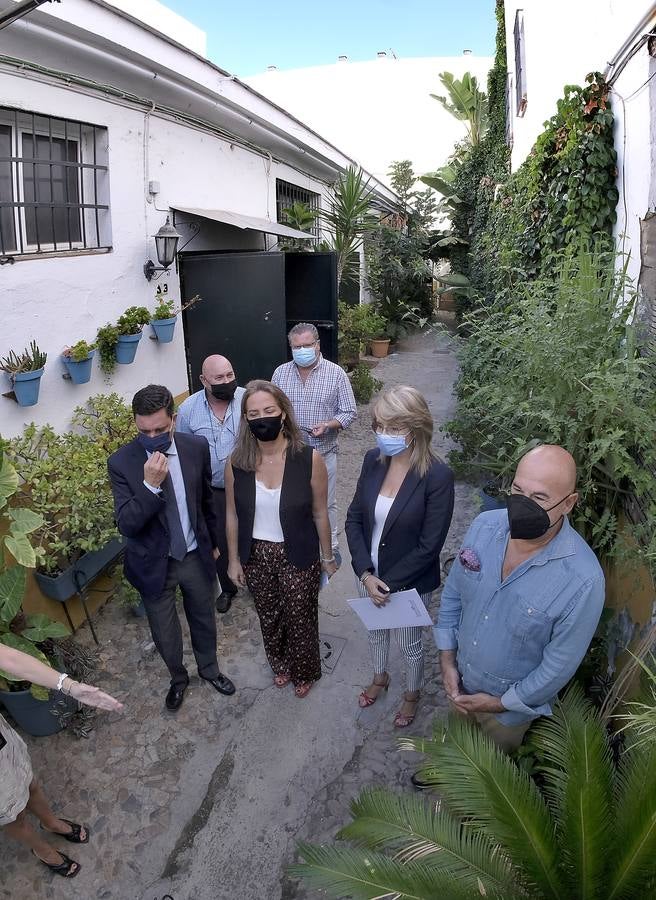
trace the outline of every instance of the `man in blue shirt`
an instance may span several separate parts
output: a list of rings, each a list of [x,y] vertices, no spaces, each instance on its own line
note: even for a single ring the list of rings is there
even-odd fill
[[[592,640],[604,605],[604,575],[595,554],[566,518],[577,502],[575,461],[563,447],[544,445],[533,449],[520,460],[505,510],[481,513],[470,527],[444,587],[435,632],[445,690],[455,710],[474,719],[504,751],[516,750],[534,718],[551,713],[551,704],[576,671]]]
[[[176,421],[176,432],[200,435],[206,438],[209,445],[212,471],[212,486],[219,526],[219,555],[216,561],[216,568],[221,590],[216,602],[217,612],[227,613],[237,589],[228,576],[228,553],[225,532],[225,496],[224,475],[225,465],[235,445],[241,421],[241,404],[244,388],[238,387],[233,367],[226,357],[219,355],[211,355],[204,360],[200,380],[203,388],[189,397],[180,405]]]

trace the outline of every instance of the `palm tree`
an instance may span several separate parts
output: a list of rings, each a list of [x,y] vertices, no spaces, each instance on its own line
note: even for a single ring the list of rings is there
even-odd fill
[[[373,193],[369,180],[360,169],[350,166],[340,177],[334,187],[334,195],[330,210],[323,212],[322,218],[329,235],[329,244],[337,255],[337,274],[338,290],[342,281],[354,280],[359,266],[359,259],[356,255],[362,245],[365,235],[378,226],[378,219],[370,212]]]
[[[454,77],[452,73],[444,72],[439,75],[440,80],[447,91],[449,97],[433,94],[429,95],[437,100],[450,114],[460,121],[465,122],[469,143],[473,146],[478,145],[486,133],[488,126],[487,98],[485,92],[481,91],[478,86],[477,78],[466,71],[461,80]]]
[[[616,769],[607,734],[598,714],[575,685],[556,705],[553,716],[539,721],[530,734],[542,760],[539,786],[469,721],[453,717],[446,728],[438,721],[431,739],[412,738],[401,741],[403,748],[425,752],[427,759],[420,776],[438,789],[442,799],[430,801],[418,795],[400,796],[381,789],[365,790],[352,806],[353,821],[337,835],[354,843],[355,848],[299,846],[305,863],[292,867],[292,873],[337,897],[424,900],[489,897],[504,900],[625,900],[656,897],[656,742],[644,743],[625,750]]]

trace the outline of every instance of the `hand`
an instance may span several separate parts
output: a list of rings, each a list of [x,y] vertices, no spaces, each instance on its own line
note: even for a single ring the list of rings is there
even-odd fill
[[[472,694],[460,694],[452,700],[458,710],[467,713],[497,713],[505,711],[505,707],[502,704],[500,698],[483,692]]]
[[[212,555],[214,560],[216,561],[220,556],[220,551],[218,547],[215,547],[212,551]]]
[[[442,659],[440,663],[441,667],[442,680],[446,694],[449,700],[453,701],[460,693],[461,682],[460,675],[456,666],[447,664]]]
[[[156,450],[144,464],[144,480],[151,486],[155,488],[159,488],[166,477],[168,473],[168,461],[166,456]]]
[[[246,581],[243,568],[240,562],[233,562],[235,561],[229,563],[228,570],[228,578],[235,584],[237,584],[242,587],[246,587]]]
[[[311,435],[315,437],[319,437],[325,434],[330,430],[327,424],[324,421],[323,423],[319,423],[313,426],[311,426],[310,431]]]
[[[119,711],[123,709],[123,704],[111,696],[102,691],[97,687],[71,680],[67,683],[70,685],[69,695],[81,703],[101,709],[112,711]],[[65,681],[64,688],[68,686]]]
[[[329,579],[334,575],[337,570],[337,564],[334,559],[330,562],[322,561],[321,566],[322,570],[327,574]]]
[[[370,598],[376,606],[383,606],[389,601],[390,593],[388,585],[375,575],[370,575],[366,580],[364,585]]]

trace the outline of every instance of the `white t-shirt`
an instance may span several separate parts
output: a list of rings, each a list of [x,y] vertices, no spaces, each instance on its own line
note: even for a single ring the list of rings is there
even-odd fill
[[[395,498],[386,497],[379,493],[376,503],[374,513],[374,527],[372,536],[371,551],[371,556],[374,567],[374,574],[378,575],[378,562],[379,546],[386,520]]]
[[[263,540],[271,542],[282,543],[284,539],[279,512],[281,488],[269,489],[256,479],[256,489],[255,510],[252,535],[253,539]]]

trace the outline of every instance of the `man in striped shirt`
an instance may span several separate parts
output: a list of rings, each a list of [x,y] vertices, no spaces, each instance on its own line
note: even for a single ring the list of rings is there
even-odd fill
[[[341,367],[323,358],[320,349],[318,331],[314,325],[300,322],[290,330],[288,337],[294,360],[278,367],[273,374],[272,382],[284,392],[292,403],[298,424],[307,443],[322,454],[328,471],[328,510],[331,526],[333,552],[338,554],[336,484],[338,431],[349,427],[357,417],[357,408],[349,379]]]

